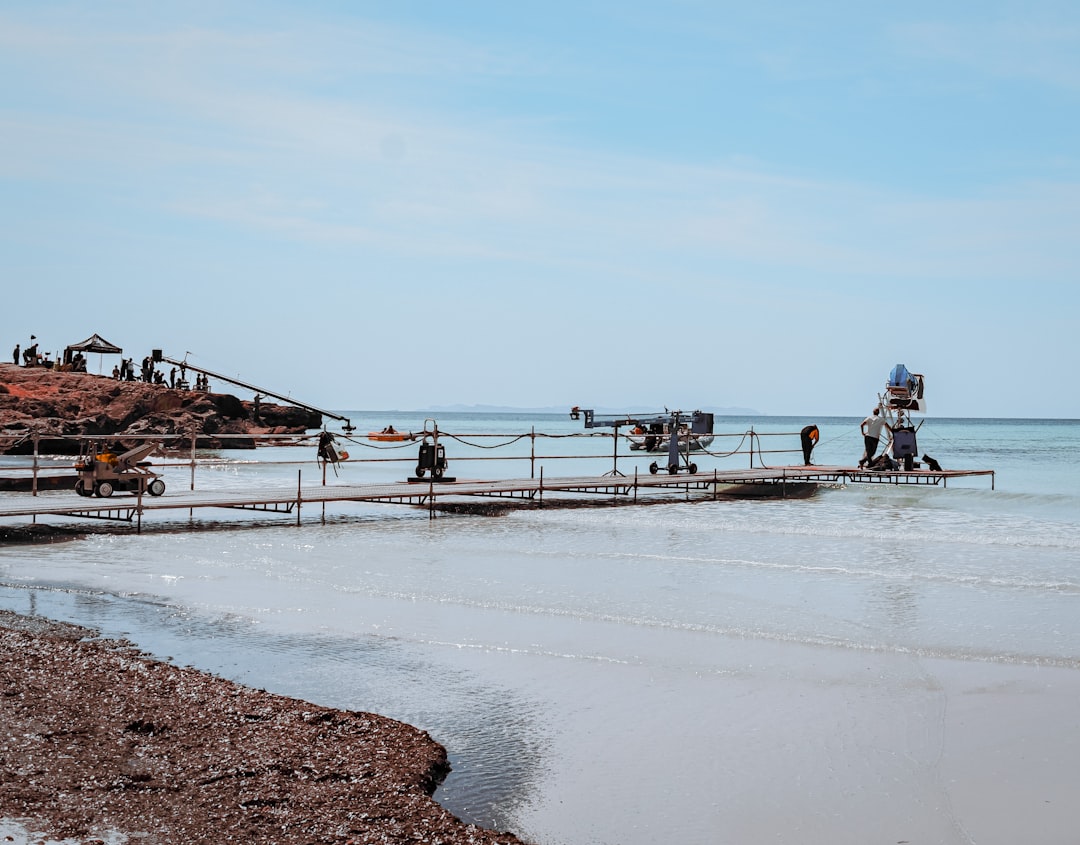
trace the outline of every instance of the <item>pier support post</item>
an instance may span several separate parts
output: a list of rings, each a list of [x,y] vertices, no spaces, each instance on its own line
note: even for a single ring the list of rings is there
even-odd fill
[[[39,441],[40,437],[39,432],[35,431],[33,437],[34,448],[33,455],[33,467],[32,490],[32,495],[36,497],[38,494],[38,479],[39,457]]]

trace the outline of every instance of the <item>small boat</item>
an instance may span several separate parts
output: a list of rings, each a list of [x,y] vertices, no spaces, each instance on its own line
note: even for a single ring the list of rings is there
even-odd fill
[[[398,442],[416,439],[411,432],[399,432],[389,427],[381,431],[372,431],[368,433],[368,439],[373,441],[390,442]]]
[[[670,425],[655,423],[646,427],[638,425],[626,435],[630,450],[652,452],[667,452],[670,435]],[[678,428],[681,448],[685,450],[688,437],[690,451],[699,451],[707,449],[714,440],[714,435],[710,433],[691,433],[689,425],[680,424]]]

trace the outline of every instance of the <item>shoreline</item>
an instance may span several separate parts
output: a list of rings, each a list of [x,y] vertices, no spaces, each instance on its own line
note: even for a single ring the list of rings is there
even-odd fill
[[[96,631],[71,624],[0,610],[0,715],[6,728],[0,737],[0,819],[15,820],[62,839],[116,835],[154,845],[182,841],[361,843],[431,841],[485,845],[519,845],[518,837],[466,824],[431,797],[449,770],[445,749],[424,731],[376,714],[333,709],[243,686],[203,672],[155,660],[125,641],[100,639]]]

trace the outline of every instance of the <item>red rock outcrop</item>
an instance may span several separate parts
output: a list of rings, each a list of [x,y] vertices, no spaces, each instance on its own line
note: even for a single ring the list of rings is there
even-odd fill
[[[177,435],[177,445],[188,445],[194,432],[199,448],[217,448],[225,443],[218,435],[297,434],[322,426],[322,415],[306,409],[260,402],[258,422],[254,418],[253,404],[228,393],[172,389],[166,386],[134,381],[118,381],[110,377],[4,364],[0,366],[0,454],[28,454],[33,451],[33,436],[37,434],[39,451],[51,454],[79,454],[79,435],[113,435],[136,438],[143,435]],[[255,439],[229,437],[228,448],[255,448]]]

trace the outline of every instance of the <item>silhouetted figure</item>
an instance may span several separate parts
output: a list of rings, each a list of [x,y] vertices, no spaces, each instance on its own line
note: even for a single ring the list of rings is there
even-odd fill
[[[811,466],[811,452],[818,442],[819,436],[819,431],[816,425],[807,425],[800,432],[802,450],[804,459],[804,465]]]

